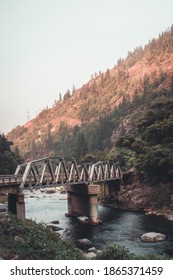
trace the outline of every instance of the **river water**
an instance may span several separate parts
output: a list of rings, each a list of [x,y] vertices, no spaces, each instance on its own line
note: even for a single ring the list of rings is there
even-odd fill
[[[45,194],[38,190],[33,193],[27,192],[25,193],[26,217],[39,222],[49,223],[54,220],[58,220],[59,222],[58,226],[62,228],[59,232],[63,239],[74,242],[78,239],[83,238],[87,238],[93,242],[94,246],[98,249],[102,249],[106,246],[113,243],[118,243],[118,244],[126,247],[131,252],[137,255],[160,254],[167,254],[173,257],[173,222],[168,220],[162,216],[146,215],[142,212],[133,212],[114,209],[99,205],[98,207],[99,213],[99,217],[102,221],[102,224],[96,226],[92,226],[87,224],[83,224],[76,218],[65,217],[65,213],[67,213],[67,195],[57,192],[53,194]],[[166,241],[152,243],[140,242],[140,236],[145,233],[153,231],[166,234],[167,238]]]

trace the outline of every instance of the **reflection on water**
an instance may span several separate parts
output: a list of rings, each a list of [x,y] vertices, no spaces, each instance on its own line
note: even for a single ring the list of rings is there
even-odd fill
[[[61,194],[58,192],[54,194],[49,194],[41,193],[39,190],[34,192],[33,196],[31,199],[32,194],[27,192],[25,196],[26,208],[26,217],[34,220],[37,222],[43,222],[48,223],[54,220],[59,220],[59,226],[63,228],[63,230],[59,232],[63,237],[65,239],[72,241],[72,242],[80,238],[87,238],[91,240],[98,249],[102,249],[107,245],[114,243],[118,243],[119,245],[123,245],[132,252],[139,255],[159,253],[160,254],[166,253],[173,256],[173,222],[167,221],[164,217],[151,215],[145,215],[141,212],[131,212],[107,208],[99,205],[99,216],[103,223],[97,226],[91,226],[86,224],[82,224],[75,218],[69,218],[64,216],[67,211],[67,203],[66,194]],[[153,243],[140,242],[140,236],[144,233],[152,231],[158,232],[166,234],[167,238],[166,241]]]

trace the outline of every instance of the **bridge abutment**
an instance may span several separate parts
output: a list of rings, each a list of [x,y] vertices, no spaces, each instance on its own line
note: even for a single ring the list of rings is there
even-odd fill
[[[98,215],[98,194],[100,189],[100,185],[92,185],[80,184],[78,185],[72,185],[67,187],[68,197],[68,213],[65,215],[70,216],[84,215],[89,218],[88,219],[88,223],[93,225],[97,225],[101,222]]]

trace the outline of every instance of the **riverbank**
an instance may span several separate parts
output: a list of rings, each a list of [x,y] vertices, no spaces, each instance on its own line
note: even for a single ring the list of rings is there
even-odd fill
[[[19,220],[16,216],[5,213],[1,213],[0,218],[0,255],[1,259],[10,260],[48,260],[80,260],[84,258],[80,250],[76,248],[73,244],[66,242],[62,241],[57,234],[56,234],[42,224],[37,224],[36,222],[27,219],[24,221]]]
[[[160,183],[156,185],[151,185],[140,182],[134,172],[131,172],[121,183],[119,191],[114,191],[111,195],[106,197],[102,197],[101,202],[104,205],[117,209],[132,211],[144,211],[146,215],[160,215],[173,222],[173,183]]]

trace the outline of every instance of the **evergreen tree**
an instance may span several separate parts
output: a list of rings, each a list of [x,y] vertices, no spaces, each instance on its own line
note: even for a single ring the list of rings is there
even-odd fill
[[[13,142],[7,140],[6,137],[2,134],[0,134],[0,175],[9,174],[13,174],[18,164],[22,162],[21,158],[20,158],[18,149],[16,147],[14,151],[11,150],[11,148],[12,144],[13,146]]]

